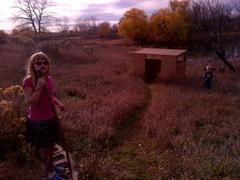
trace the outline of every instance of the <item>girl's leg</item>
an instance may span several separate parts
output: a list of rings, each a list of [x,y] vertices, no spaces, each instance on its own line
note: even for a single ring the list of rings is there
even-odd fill
[[[46,169],[47,173],[52,173],[53,171],[53,159],[54,147],[52,146],[50,147],[48,147],[43,149],[45,158]]]
[[[44,149],[45,159],[46,166],[47,178],[49,180],[62,180],[62,178],[54,171],[53,166],[53,154],[55,150],[56,149],[52,146],[53,147],[44,148],[43,151]]]

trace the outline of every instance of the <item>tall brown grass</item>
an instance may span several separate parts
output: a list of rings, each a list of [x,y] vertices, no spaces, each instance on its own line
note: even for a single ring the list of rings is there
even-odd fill
[[[78,46],[75,44],[67,49],[63,49],[57,41],[52,49],[48,49],[52,60],[52,68],[51,72],[55,81],[56,93],[58,97],[62,100],[66,107],[66,112],[60,114],[67,141],[77,155],[87,153],[87,158],[89,163],[84,166],[82,175],[85,176],[91,171],[95,172],[96,168],[93,168],[95,163],[91,164],[91,157],[92,152],[101,150],[101,146],[113,135],[120,124],[127,119],[130,113],[143,104],[145,96],[145,86],[143,81],[131,76],[132,71],[132,67],[129,63],[129,58],[122,48],[114,48],[108,49],[98,46],[92,46],[93,50],[90,54],[84,51],[85,45]],[[13,43],[5,45],[1,52],[1,60],[0,66],[5,70],[0,73],[3,80],[0,84],[0,87],[5,88],[15,84],[21,85],[24,76],[25,64],[25,60],[29,57],[25,54],[21,54],[21,44]],[[46,44],[35,45],[35,52],[40,47],[44,50],[52,44]],[[40,178],[40,173],[35,178]],[[35,169],[29,173],[35,172]],[[25,170],[21,168],[21,171],[26,171]],[[54,56],[57,52],[58,56]],[[26,178],[30,177],[26,174]]]
[[[163,161],[166,161],[173,156],[174,160],[171,164],[171,168],[165,164],[160,164],[158,177],[166,178],[180,178],[193,179],[197,178],[204,179],[214,179],[223,178],[238,179],[240,176],[238,169],[240,168],[239,155],[239,148],[240,144],[239,133],[240,125],[238,121],[240,115],[239,108],[239,74],[230,73],[220,74],[217,70],[214,72],[213,87],[210,91],[203,90],[203,74],[202,67],[209,62],[202,59],[202,64],[194,64],[193,59],[189,61],[187,76],[185,80],[169,83],[163,83],[151,85],[152,93],[152,102],[142,122],[148,136],[156,142],[155,152],[160,156]]]
[[[133,65],[125,47],[121,46],[110,47],[97,41],[93,43],[82,41],[61,46],[61,41],[56,41],[50,55],[59,54],[53,58],[52,73],[55,83],[57,97],[66,105],[66,112],[60,114],[66,138],[74,153],[81,179],[190,179],[239,179],[240,175],[239,148],[240,143],[239,134],[240,126],[238,122],[240,105],[239,90],[239,74],[227,72],[221,74],[218,70],[219,63],[216,59],[194,58],[188,58],[187,75],[185,79],[166,82],[156,80],[153,84],[147,85],[143,83],[142,79],[133,76]],[[21,85],[24,74],[24,66],[27,53],[22,54],[22,45],[15,43],[9,43],[1,46],[0,56],[1,78],[0,87],[4,89],[15,84]],[[104,146],[118,134],[127,132],[119,131],[119,127],[127,125],[131,126],[130,120],[137,117],[140,121],[134,132],[128,133],[126,139],[138,140],[142,143],[135,146],[134,142],[123,143],[124,139],[120,139],[120,144],[117,148],[110,150]],[[213,63],[217,68],[214,72],[213,86],[211,90],[207,91],[203,89],[203,67],[209,63]],[[13,167],[10,162],[10,167],[18,172],[17,179],[30,179],[34,176],[40,179],[41,174],[35,169],[29,172],[29,165],[22,165],[21,171],[17,171],[18,165]],[[9,96],[1,96],[2,100],[11,101],[15,107],[19,107],[16,99]],[[36,44],[35,51],[42,47],[50,47],[51,43],[42,45]],[[26,152],[24,157],[31,161],[27,156],[32,153],[25,147]],[[16,109],[10,112],[10,116],[17,116]],[[86,46],[91,48],[91,54],[85,51]],[[133,115],[135,113],[143,113],[142,117]],[[35,162],[34,166],[40,169],[40,164]],[[1,163],[8,164],[6,159]],[[5,126],[4,121],[0,121]],[[20,159],[23,157],[21,153]],[[5,176],[10,178],[13,176]]]

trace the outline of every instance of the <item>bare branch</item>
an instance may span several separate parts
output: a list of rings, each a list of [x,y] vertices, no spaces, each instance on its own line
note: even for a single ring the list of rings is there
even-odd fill
[[[228,62],[227,58],[228,44],[229,46],[228,40],[224,35],[228,30],[232,13],[232,8],[228,5],[219,0],[192,0],[191,5],[192,14],[193,20],[193,27],[192,31],[197,34],[201,34],[203,40],[202,41],[203,44],[206,48],[206,50],[212,49],[217,55],[231,70],[235,72],[235,68]],[[198,43],[202,42],[200,40]]]
[[[237,10],[240,15],[240,0],[232,0],[233,9],[234,7],[235,9],[236,10]]]
[[[24,24],[27,26],[31,26],[34,30],[36,35],[41,35],[43,29],[45,29],[46,24],[51,22],[54,19],[53,14],[55,14],[49,11],[49,8],[56,5],[57,4],[49,0],[18,0],[15,2],[15,6],[12,8],[16,9],[16,13],[13,17],[14,20],[22,25]]]

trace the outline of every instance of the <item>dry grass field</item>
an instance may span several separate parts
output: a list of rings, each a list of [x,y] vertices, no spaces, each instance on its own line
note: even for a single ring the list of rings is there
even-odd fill
[[[48,42],[37,44],[30,42],[23,43],[11,42],[0,46],[0,85],[1,91],[13,85],[21,85],[24,75],[25,61],[30,54],[38,49],[45,49],[52,57],[52,69],[51,74],[55,81],[56,93],[66,106],[66,112],[60,114],[67,141],[71,147],[79,170],[79,179],[223,179],[240,179],[240,138],[239,134],[240,130],[239,118],[240,114],[240,85],[239,80],[240,74],[228,72],[220,73],[218,69],[220,63],[215,58],[191,56],[188,57],[187,73],[185,79],[166,82],[157,79],[154,83],[146,84],[142,79],[134,74],[134,66],[129,55],[130,51],[136,49],[127,42],[117,40],[113,41],[91,40],[75,40]],[[5,118],[1,115],[0,123],[4,130],[0,131],[0,135],[6,134],[9,128],[12,133],[12,138],[19,137],[13,141],[10,136],[6,137],[0,136],[0,151],[5,153],[0,158],[0,179],[41,179],[41,165],[38,158],[33,156],[32,150],[24,143],[24,139],[19,136],[23,119],[19,120],[19,114],[24,114],[24,98],[18,95],[10,96],[1,92],[1,100],[7,100],[12,102],[13,111]],[[215,64],[216,68],[214,72],[213,87],[210,91],[203,90],[203,67],[209,63]],[[12,126],[20,121],[18,126]]]

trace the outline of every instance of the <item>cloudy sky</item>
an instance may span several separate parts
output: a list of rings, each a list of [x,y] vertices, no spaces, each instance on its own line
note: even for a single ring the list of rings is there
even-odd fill
[[[57,4],[53,10],[57,15],[57,17],[67,17],[73,20],[79,17],[84,19],[84,18],[92,16],[96,17],[98,20],[102,21],[117,22],[128,9],[133,8],[138,8],[144,10],[148,15],[161,8],[164,8],[168,6],[168,0],[54,0]],[[13,5],[16,0],[7,0],[2,2],[0,8],[0,29],[9,30],[14,27],[14,23],[10,21],[14,13]]]

